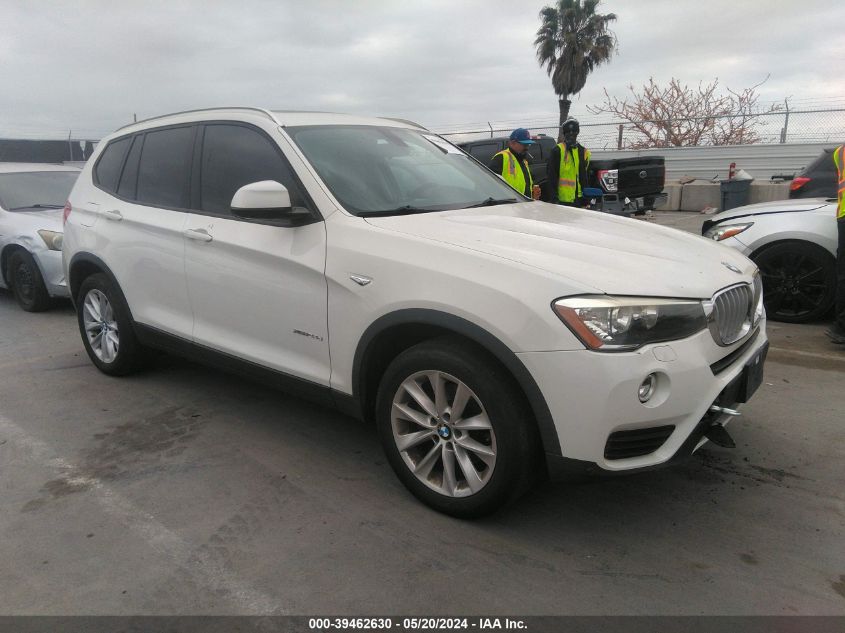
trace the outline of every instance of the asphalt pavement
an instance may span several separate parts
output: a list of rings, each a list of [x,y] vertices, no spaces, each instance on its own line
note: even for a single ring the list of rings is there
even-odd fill
[[[825,342],[822,323],[802,327],[769,323],[772,347],[762,387],[730,428],[738,448],[705,447],[680,466],[630,476],[576,483],[546,483],[516,505],[488,519],[469,522],[444,517],[419,504],[399,483],[386,463],[372,426],[273,390],[178,359],[163,357],[150,371],[121,379],[99,374],[84,353],[70,304],[37,315],[22,313],[7,292],[0,294],[0,614],[338,614],[521,615],[594,614],[845,615],[845,351]],[[693,223],[692,214],[676,214],[673,221]]]

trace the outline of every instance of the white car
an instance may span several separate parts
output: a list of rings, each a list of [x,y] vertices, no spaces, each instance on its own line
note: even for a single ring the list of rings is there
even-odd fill
[[[32,312],[43,311],[49,307],[51,298],[68,296],[61,256],[62,240],[62,210],[74,183],[80,172],[78,168],[59,165],[20,163],[0,163],[0,288],[10,288],[22,309]]]
[[[702,228],[703,235],[737,250],[750,258],[759,266],[764,284],[765,308],[770,319],[797,323],[820,319],[832,308],[835,299],[837,232],[835,199],[811,198],[785,200],[744,206],[722,212],[705,221]]]
[[[342,115],[231,108],[173,114],[130,125],[102,140],[71,193],[65,225],[64,262],[86,352],[101,371],[118,376],[139,368],[146,347],[166,349],[272,382],[375,422],[390,464],[409,491],[436,509],[462,518],[489,513],[527,489],[538,473],[559,473],[569,466],[604,471],[631,471],[663,464],[690,453],[709,440],[730,445],[724,425],[759,386],[768,343],[757,267],[740,253],[692,235],[628,219],[529,200],[445,140],[410,122]]]

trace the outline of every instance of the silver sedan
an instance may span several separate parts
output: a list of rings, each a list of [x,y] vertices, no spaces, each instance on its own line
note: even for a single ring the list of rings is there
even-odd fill
[[[74,167],[59,165],[19,163],[0,163],[0,288],[10,288],[22,309],[32,312],[47,310],[53,297],[68,297],[68,292],[62,268],[61,253],[63,232],[62,215],[67,198],[80,170]]]
[[[764,286],[765,306],[769,319],[795,323],[811,321],[822,317],[831,309],[835,297],[836,277],[835,261],[837,246],[836,199],[808,198],[786,200],[743,206],[720,213],[705,221],[702,230],[704,236],[736,249],[755,261],[760,269]]]

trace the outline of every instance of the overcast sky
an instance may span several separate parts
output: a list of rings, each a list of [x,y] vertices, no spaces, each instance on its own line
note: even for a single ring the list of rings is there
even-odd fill
[[[549,0],[341,0],[201,1],[69,0],[45,2],[0,0],[0,136],[22,138],[67,137],[97,138],[132,120],[179,110],[224,105],[253,105],[277,109],[314,109],[410,118],[439,131],[492,121],[510,123],[554,120],[558,102],[545,72],[536,63],[533,41],[539,24],[538,12]],[[600,101],[603,89],[622,97],[628,83],[641,84],[651,76],[664,82],[673,76],[691,84],[714,79],[737,90],[772,76],[760,89],[762,101],[778,101],[791,96],[796,104],[845,106],[845,0],[604,0],[599,11],[616,13],[619,51],[610,63],[593,73],[573,105],[573,114],[588,120],[585,106]]]

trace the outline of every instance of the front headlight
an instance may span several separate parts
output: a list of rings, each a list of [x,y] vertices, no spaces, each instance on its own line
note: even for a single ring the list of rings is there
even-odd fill
[[[48,249],[56,251],[62,251],[63,233],[46,230],[39,230],[38,233],[44,242]]]
[[[712,227],[705,232],[703,236],[716,241],[721,241],[739,234],[751,227],[755,223],[751,222],[747,223],[726,225],[717,225]]]
[[[707,328],[707,321],[701,301],[636,297],[584,296],[557,300],[553,304],[554,311],[578,338],[590,349],[598,351],[630,351],[647,344],[681,339]]]

